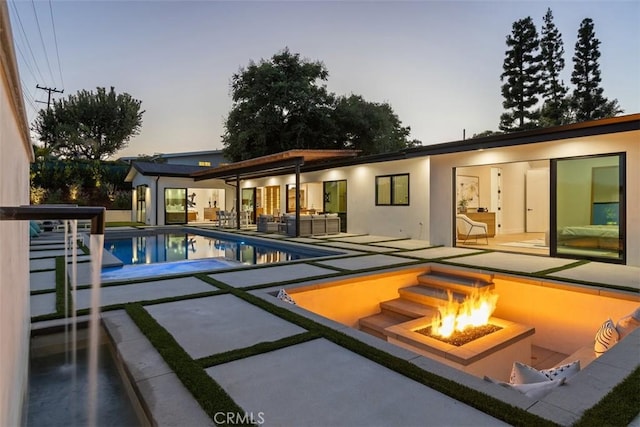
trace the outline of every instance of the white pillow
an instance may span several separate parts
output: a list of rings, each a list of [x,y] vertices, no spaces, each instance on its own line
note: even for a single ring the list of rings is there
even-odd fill
[[[580,360],[575,361],[567,364],[556,366],[552,368],[542,370],[538,370],[525,364],[518,362],[514,362],[510,378],[510,384],[528,384],[546,381],[547,380],[551,381],[555,380],[556,381],[564,378],[568,378],[572,376],[580,370]]]
[[[640,306],[634,312],[618,320],[616,327],[616,330],[619,334],[619,338],[620,340],[637,328],[640,327]]]
[[[611,319],[609,319],[603,323],[597,332],[595,338],[594,350],[597,358],[618,342],[619,338],[619,335]]]
[[[534,368],[528,365],[516,361],[513,364],[509,382],[511,384],[527,384],[541,382],[551,380],[546,375]]]
[[[504,387],[513,389],[533,399],[539,399],[557,387],[565,383],[566,379],[562,378],[556,381],[552,381],[546,380],[538,382],[526,384],[512,384],[495,380],[485,375],[484,380],[500,385]]]
[[[295,305],[296,305],[296,303],[290,295],[283,289],[281,289],[278,293],[276,297],[282,301]]]
[[[558,381],[544,381],[535,383],[525,384],[506,384],[506,386],[510,387],[520,392],[533,399],[538,399],[544,396],[550,392],[555,388],[565,383],[565,378],[563,378]]]
[[[556,381],[562,379],[567,379],[575,374],[580,371],[580,362],[581,361],[577,360],[570,363],[539,371],[551,380],[555,380]]]

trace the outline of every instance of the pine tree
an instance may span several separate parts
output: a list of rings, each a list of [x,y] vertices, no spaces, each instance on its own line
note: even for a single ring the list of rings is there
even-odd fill
[[[501,81],[507,81],[502,85],[503,105],[506,111],[501,115],[499,129],[508,132],[530,129],[537,127],[539,113],[533,108],[538,102],[538,97],[541,92],[540,79],[540,71],[541,67],[539,49],[539,40],[537,31],[530,16],[515,22],[512,27],[512,34],[507,36],[506,43],[509,49],[505,53]]]
[[[593,19],[586,18],[581,22],[578,32],[578,39],[575,46],[575,53],[573,57],[574,65],[571,81],[575,86],[571,101],[571,106],[577,122],[592,120],[613,116],[622,112],[616,99],[610,101],[603,96],[603,89],[600,85],[601,81],[601,74],[598,61],[601,55],[599,50],[600,42],[595,36]]]
[[[541,32],[541,40],[540,44],[541,54],[541,64],[542,68],[541,81],[544,99],[544,103],[540,111],[540,125],[544,127],[564,124],[568,121],[567,114],[567,103],[566,96],[568,89],[560,78],[560,74],[564,68],[565,62],[563,57],[564,51],[562,36],[553,22],[553,17],[551,9],[549,7],[544,17],[544,23]]]

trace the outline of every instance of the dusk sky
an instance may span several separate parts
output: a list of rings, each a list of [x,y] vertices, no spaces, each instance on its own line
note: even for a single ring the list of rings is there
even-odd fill
[[[426,145],[462,139],[464,128],[468,137],[486,130],[497,130],[502,107],[500,76],[506,48],[505,40],[516,20],[531,16],[540,32],[547,6],[551,8],[564,42],[566,63],[563,78],[572,90],[573,51],[580,22],[587,17],[594,19],[596,37],[601,41],[600,66],[605,97],[617,99],[626,114],[640,112],[640,1],[357,1],[224,2],[220,1],[8,1],[30,124],[39,108],[46,108],[46,92],[36,89],[36,85],[65,89],[62,98],[79,90],[114,86],[117,92],[126,92],[143,102],[143,131],[115,156],[222,149],[223,123],[232,105],[229,85],[232,75],[253,60],[267,59],[285,47],[307,59],[323,61],[329,72],[327,89],[339,95],[357,94],[372,102],[388,102],[405,126],[411,126],[411,136]]]

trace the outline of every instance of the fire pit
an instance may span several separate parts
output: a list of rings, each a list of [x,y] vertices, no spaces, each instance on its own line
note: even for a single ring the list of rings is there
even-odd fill
[[[455,301],[450,291],[446,303],[438,308],[438,314],[432,318],[423,317],[386,328],[385,332],[388,341],[440,361],[461,370],[480,376],[488,375],[497,378],[507,380],[514,360],[530,360],[531,352],[531,337],[535,332],[535,328],[496,318],[491,316],[496,306],[498,295],[489,290],[485,291],[474,290],[461,302]]]
[[[481,377],[487,375],[507,382],[514,360],[531,360],[531,341],[536,328],[501,319],[491,316],[489,323],[501,329],[459,346],[447,343],[439,339],[424,335],[416,331],[429,327],[432,319],[423,317],[386,328],[387,340],[390,342],[474,375]]]
[[[416,330],[416,332],[426,336],[431,337],[452,345],[459,346],[463,345],[496,331],[502,329],[498,326],[490,324],[467,328],[462,331],[457,331],[448,337],[442,337],[437,334],[432,333],[432,326]]]

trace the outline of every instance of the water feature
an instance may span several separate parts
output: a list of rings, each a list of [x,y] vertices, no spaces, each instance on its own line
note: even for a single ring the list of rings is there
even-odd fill
[[[65,235],[64,249],[65,257],[65,277],[68,272],[66,267],[69,244],[72,251],[72,291],[75,295],[75,283],[77,268],[77,219],[91,219],[90,243],[92,284],[91,289],[91,303],[89,325],[87,379],[87,389],[86,393],[87,401],[87,425],[93,426],[97,424],[99,343],[100,335],[99,325],[100,297],[100,276],[104,238],[105,218],[105,207],[81,207],[64,205],[56,206],[39,205],[37,206],[0,207],[0,220],[12,220],[59,219],[67,221],[72,218],[72,223],[65,222],[65,229],[71,227],[72,233],[71,241],[66,230]],[[72,388],[77,387],[77,352],[75,347],[77,343],[75,309],[72,309],[72,334],[71,343],[74,347],[72,351],[72,364],[65,363],[63,371],[71,373],[70,383]],[[69,314],[67,310],[69,304],[67,299],[65,306],[65,317]],[[67,345],[69,335],[65,332],[65,349]],[[68,352],[64,351],[64,360],[68,360]],[[67,285],[64,293],[68,293]]]
[[[89,399],[89,360],[86,344],[87,329],[80,329],[78,335],[80,341],[74,364],[67,362],[67,353],[63,347],[64,333],[37,336],[32,339],[32,355],[30,361],[28,404],[25,425],[30,426],[69,426],[100,425],[142,425],[141,419],[136,407],[128,397],[127,388],[120,375],[109,344],[101,340],[98,349],[99,361],[96,371],[97,382],[100,384],[99,405],[95,406],[95,413],[91,422],[88,409]]]

